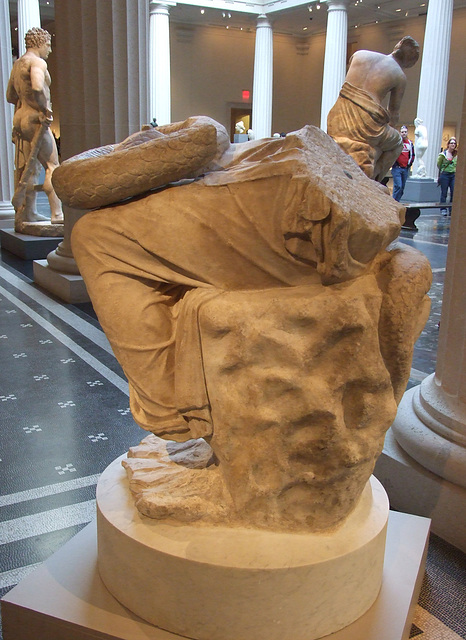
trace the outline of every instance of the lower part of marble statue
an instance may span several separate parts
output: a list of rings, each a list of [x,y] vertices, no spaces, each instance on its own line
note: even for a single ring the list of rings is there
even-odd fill
[[[319,285],[254,292],[224,292],[203,304],[199,312],[202,358],[204,363],[206,394],[209,399],[213,436],[178,444],[149,435],[138,447],[132,448],[124,462],[139,511],[154,518],[204,524],[224,523],[287,531],[321,531],[335,528],[354,508],[382,450],[384,435],[396,415],[397,400],[406,386],[416,325],[424,322],[425,312],[416,317],[423,306],[423,292],[403,307],[386,285],[380,286],[374,274],[353,281],[324,288]],[[392,287],[415,254],[395,253],[379,273],[379,280],[387,279],[391,269]],[[395,346],[390,340],[399,333],[405,334]],[[189,377],[184,382],[187,390],[191,387]],[[389,305],[396,304],[396,318]]]
[[[54,210],[51,216],[50,199],[41,189],[38,189],[39,193],[34,189],[32,194],[28,192],[24,201],[18,203],[14,197],[12,201],[15,207],[15,232],[38,237],[63,237],[64,233],[64,218],[61,209],[61,204],[54,194],[52,198],[60,204],[60,209],[58,213]]]

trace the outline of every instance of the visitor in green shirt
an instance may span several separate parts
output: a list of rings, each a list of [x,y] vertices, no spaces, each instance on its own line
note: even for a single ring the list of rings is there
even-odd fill
[[[441,189],[440,203],[446,203],[448,189],[450,189],[450,202],[453,202],[454,187],[457,161],[457,142],[455,138],[450,138],[447,145],[446,149],[440,153],[437,160],[437,164],[439,171],[438,183]],[[447,209],[442,208],[440,213],[444,216],[447,216]]]

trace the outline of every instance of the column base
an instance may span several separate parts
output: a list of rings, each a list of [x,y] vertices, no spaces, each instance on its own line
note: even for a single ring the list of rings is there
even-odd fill
[[[33,276],[34,282],[43,288],[52,293],[65,302],[72,304],[89,302],[90,300],[83,278],[79,275],[55,271],[51,268],[46,260],[35,260],[33,264]]]
[[[396,417],[392,425],[392,431],[398,443],[408,455],[434,474],[466,489],[466,480],[463,475],[466,464],[466,438],[462,433],[466,420],[464,407],[444,394],[436,383],[435,375],[431,374],[418,385],[406,391],[399,405]]]
[[[3,632],[5,640],[29,640],[33,634],[35,640],[139,640],[187,640],[149,624],[128,611],[107,591],[98,574],[97,564],[96,525],[92,522],[5,596],[2,601]],[[408,640],[413,610],[418,598],[424,572],[429,528],[429,520],[390,511],[382,587],[377,600],[367,613],[342,631],[326,636],[325,640],[359,640],[366,638],[381,640]],[[253,634],[240,640],[255,640]]]
[[[466,553],[466,489],[452,483],[427,470],[408,455],[397,442],[391,428],[387,433],[383,451],[376,464],[374,474],[383,485],[389,497],[391,507],[400,511],[431,518],[432,522],[432,532]]]

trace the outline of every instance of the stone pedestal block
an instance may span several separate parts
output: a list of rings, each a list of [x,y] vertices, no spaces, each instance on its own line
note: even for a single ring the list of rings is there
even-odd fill
[[[80,275],[73,274],[55,271],[51,268],[46,260],[34,260],[33,267],[34,282],[66,302],[72,304],[85,302],[89,302],[89,298],[86,287],[82,278]]]
[[[2,601],[3,640],[30,640],[32,634],[35,640],[149,640],[184,640],[178,636],[151,625],[133,614],[115,600],[102,583],[97,571],[96,527],[93,521],[4,597]],[[429,525],[428,519],[390,511],[382,586],[379,596],[369,611],[351,625],[333,634],[326,636],[325,640],[409,640],[413,609],[417,601],[424,571]],[[256,640],[251,635],[240,640]]]
[[[406,184],[402,200],[405,202],[439,202],[440,198],[440,190],[437,184],[437,182],[430,178],[408,178]]]
[[[62,237],[44,237],[28,235],[15,232],[13,228],[7,228],[5,229],[0,229],[0,241],[2,248],[7,250],[19,257],[26,260],[33,260],[45,258],[52,251],[56,248],[62,239]]]

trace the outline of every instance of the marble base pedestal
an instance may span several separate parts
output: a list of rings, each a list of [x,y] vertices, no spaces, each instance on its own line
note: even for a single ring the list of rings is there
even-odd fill
[[[54,250],[63,239],[62,237],[47,237],[33,236],[15,232],[13,228],[7,228],[5,229],[0,229],[0,243],[2,248],[25,260],[33,260],[45,258],[50,252]]]
[[[2,602],[3,632],[4,640],[62,640],[186,640],[181,637],[152,626],[130,612],[112,597],[101,581],[97,567],[96,526],[94,521],[85,528],[5,596]],[[391,511],[388,526],[382,587],[377,599],[367,613],[343,630],[328,636],[324,640],[408,640],[414,607],[417,602],[424,572],[430,520]],[[237,640],[255,640],[252,635]]]
[[[447,542],[466,552],[466,489],[452,483],[429,471],[407,454],[397,442],[391,429],[387,433],[383,451],[376,464],[374,474],[383,485],[389,496],[391,507],[406,512],[430,518],[432,522],[432,531]]]
[[[296,640],[313,640],[342,629],[364,614],[376,600],[381,586],[386,532],[389,509],[386,493],[374,477],[368,482],[357,506],[341,527],[331,533],[292,534],[225,526],[193,526],[164,523],[141,515],[135,507],[120,457],[103,472],[97,487],[98,564],[101,577],[110,592],[127,608],[149,622],[173,633],[199,640]]]
[[[72,304],[87,302],[90,300],[83,278],[79,275],[61,272],[56,271],[49,266],[47,260],[35,260],[33,264],[33,272],[34,282],[66,302]]]
[[[402,200],[406,202],[438,202],[440,198],[440,190],[436,181],[431,178],[417,178],[413,177],[407,179],[403,195]]]

